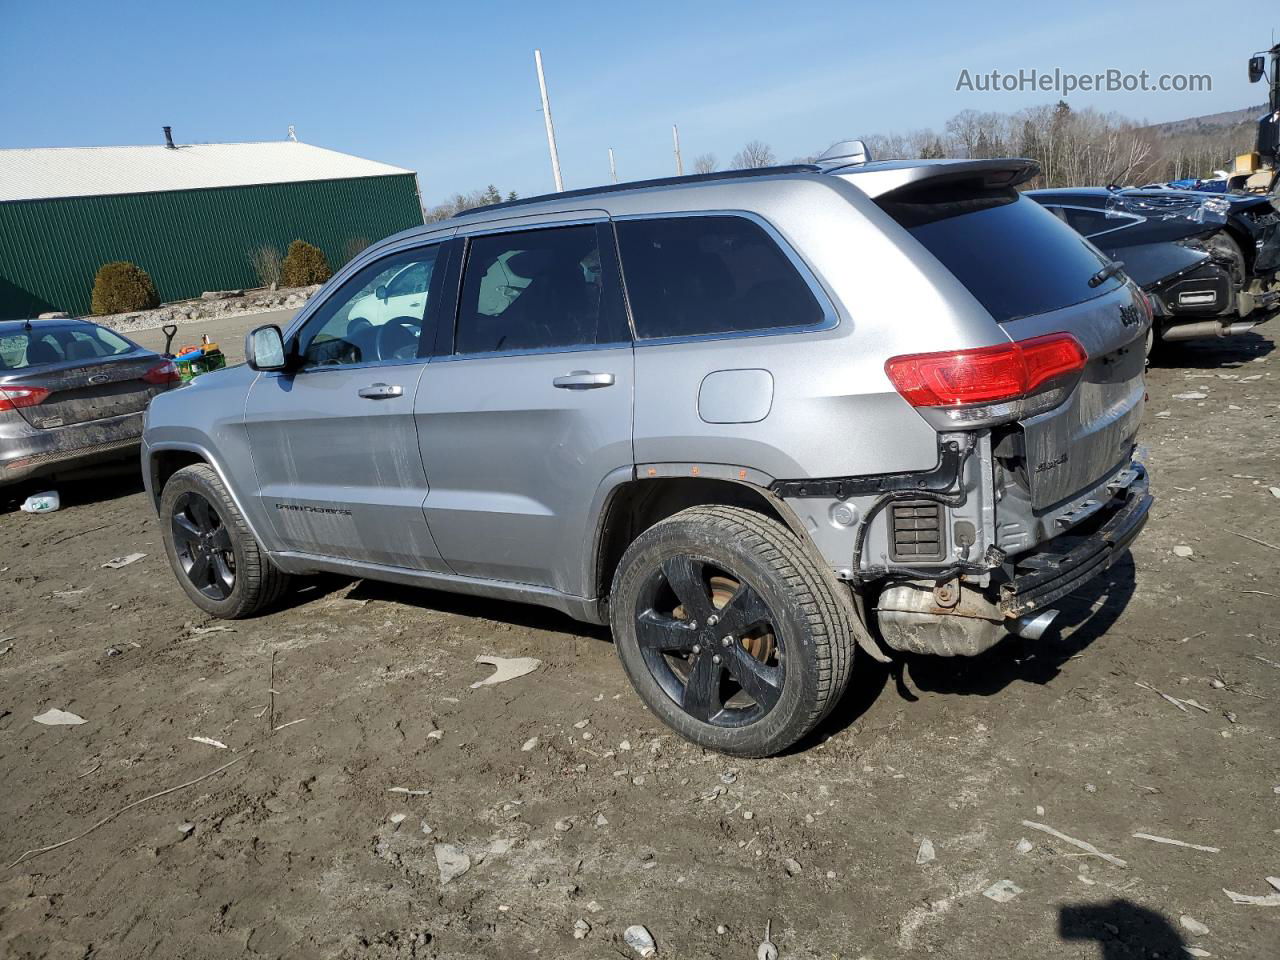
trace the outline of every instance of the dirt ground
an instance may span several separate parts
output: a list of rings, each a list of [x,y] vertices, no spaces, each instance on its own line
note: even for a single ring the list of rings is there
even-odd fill
[[[1280,548],[1280,514],[1280,361],[1271,333],[1181,349],[1151,371],[1146,440],[1158,506],[1128,558],[1072,599],[1057,627],[1040,643],[1012,641],[973,661],[911,661],[897,678],[863,659],[846,700],[817,735],[783,758],[738,762],[691,747],[662,728],[629,689],[606,633],[534,608],[334,578],[303,584],[279,612],[227,626],[206,618],[187,602],[167,568],[153,512],[131,476],[62,487],[64,510],[45,516],[0,512],[0,714],[0,957],[275,957],[415,958],[636,956],[622,939],[629,924],[645,924],[664,958],[753,958],[768,921],[782,958],[1004,957],[1129,958],[1200,956],[1271,959],[1280,955],[1280,906],[1235,905],[1224,891],[1275,895],[1265,878],[1280,875]],[[539,657],[541,669],[505,684],[472,689],[491,669],[474,661],[482,654]],[[443,884],[436,862],[451,844],[469,857],[470,870]],[[82,726],[44,727],[31,719],[52,706],[86,718]],[[81,840],[10,867],[25,851],[73,837],[135,803]],[[1125,863],[1094,856],[1023,821],[1051,827]],[[1004,903],[983,894],[1001,880],[1021,889]],[[103,561],[137,551],[148,556],[118,570]],[[1135,832],[1177,839],[1213,851],[1134,838]]]

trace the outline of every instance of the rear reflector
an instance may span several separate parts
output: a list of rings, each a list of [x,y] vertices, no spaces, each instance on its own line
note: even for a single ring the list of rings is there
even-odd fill
[[[47,388],[35,387],[9,387],[0,388],[0,412],[25,407],[35,406],[43,402],[50,392]]]
[[[180,382],[180,374],[175,364],[170,359],[165,361],[151,368],[143,374],[142,379],[148,383],[157,384],[167,384]]]
[[[914,407],[948,407],[995,404],[1025,398],[1062,378],[1079,374],[1088,362],[1086,352],[1077,339],[1068,333],[1057,333],[1002,345],[965,350],[894,357],[885,363],[886,374],[900,394]]]

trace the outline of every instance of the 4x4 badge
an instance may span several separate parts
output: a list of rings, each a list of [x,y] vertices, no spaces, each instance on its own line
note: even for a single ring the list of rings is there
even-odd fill
[[[1129,327],[1139,325],[1142,320],[1142,311],[1136,306],[1131,304],[1120,307],[1120,320],[1123,326]]]

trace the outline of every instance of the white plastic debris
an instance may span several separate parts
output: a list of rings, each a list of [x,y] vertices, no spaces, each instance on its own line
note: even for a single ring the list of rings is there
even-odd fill
[[[542,665],[542,661],[536,658],[528,657],[505,658],[489,655],[480,655],[475,658],[475,663],[488,664],[495,668],[494,673],[484,679],[471,684],[471,688],[475,688],[502,683],[529,674]]]
[[[215,739],[201,736],[193,736],[187,738],[188,740],[207,745],[220,749],[228,749],[226,744]]]
[[[535,736],[525,741],[521,747],[522,752],[531,752],[539,745],[539,737]]]
[[[1173,555],[1183,558],[1188,558],[1192,557],[1194,552],[1191,547],[1184,545],[1177,545],[1172,548]]]
[[[1273,894],[1256,896],[1237,893],[1223,888],[1223,892],[1236,904],[1272,907],[1280,906],[1280,877],[1267,877],[1267,882],[1279,892]]]
[[[767,920],[765,939],[758,945],[757,952],[757,960],[778,960],[779,952],[776,946],[771,939],[771,920]]]
[[[64,725],[79,725],[87,722],[84,718],[72,713],[56,708],[52,708],[33,718],[34,722],[49,726]]]
[[[426,789],[414,789],[403,787],[390,787],[387,792],[411,796],[428,796],[431,792]]]
[[[647,958],[656,955],[656,945],[653,937],[643,925],[636,924],[628,927],[624,932],[623,936],[626,943],[635,950],[640,957]]]
[[[1207,399],[1207,394],[1199,392],[1187,392],[1185,393],[1177,394],[1173,395],[1173,399],[1188,400],[1202,400]]]
[[[573,821],[569,819],[559,819],[554,824],[554,829],[559,832],[567,832],[571,830],[573,826]]]
[[[1101,851],[1091,843],[1071,837],[1047,825],[1023,819],[1022,825],[1045,833],[1088,853],[1101,858],[1114,865],[1122,868],[1127,867],[1127,861]]]
[[[1269,490],[1272,496],[1280,500],[1280,487],[1276,487],[1272,486]]]
[[[1190,933],[1196,936],[1204,936],[1209,934],[1210,930],[1206,925],[1188,915],[1182,915],[1179,921],[1181,926]]]
[[[439,843],[434,846],[434,851],[440,877],[441,885],[446,884],[467,872],[471,867],[471,860],[467,853],[460,847],[452,844]]]
[[[916,864],[921,865],[926,864],[936,859],[936,854],[934,846],[930,839],[924,838],[921,842],[918,849],[916,857]]]
[[[1020,838],[1015,847],[1016,852],[1020,854],[1025,854],[1030,852],[1033,848],[1033,844],[1026,838]]]
[[[1188,956],[1199,958],[1207,958],[1212,957],[1212,954],[1208,951],[1202,948],[1184,945],[1182,949]]]
[[[1140,832],[1131,834],[1135,838],[1170,845],[1179,846],[1210,853],[1220,853],[1220,848],[1212,846],[1202,845],[1145,833]]]
[[[998,903],[1006,903],[1014,899],[1023,892],[1021,888],[1008,879],[998,881],[982,892],[984,896]]]
[[[26,498],[20,507],[22,511],[35,514],[53,512],[60,508],[60,499],[57,491],[47,491],[35,494]]]
[[[138,552],[111,559],[102,564],[101,567],[105,569],[119,569],[134,563],[146,557],[145,553]]]

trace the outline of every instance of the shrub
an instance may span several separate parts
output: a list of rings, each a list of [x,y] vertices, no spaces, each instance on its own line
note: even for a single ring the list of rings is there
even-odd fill
[[[156,308],[160,303],[153,281],[146,272],[132,262],[118,261],[103,265],[96,274],[91,299],[92,314],[99,315],[121,313]]]
[[[272,245],[264,244],[252,250],[248,256],[259,281],[259,286],[273,288],[278,286],[281,278],[282,260],[280,251]]]
[[[302,240],[294,240],[289,247],[282,265],[280,281],[283,285],[289,287],[304,286],[322,283],[328,280],[332,272],[323,252],[315,246]]]

